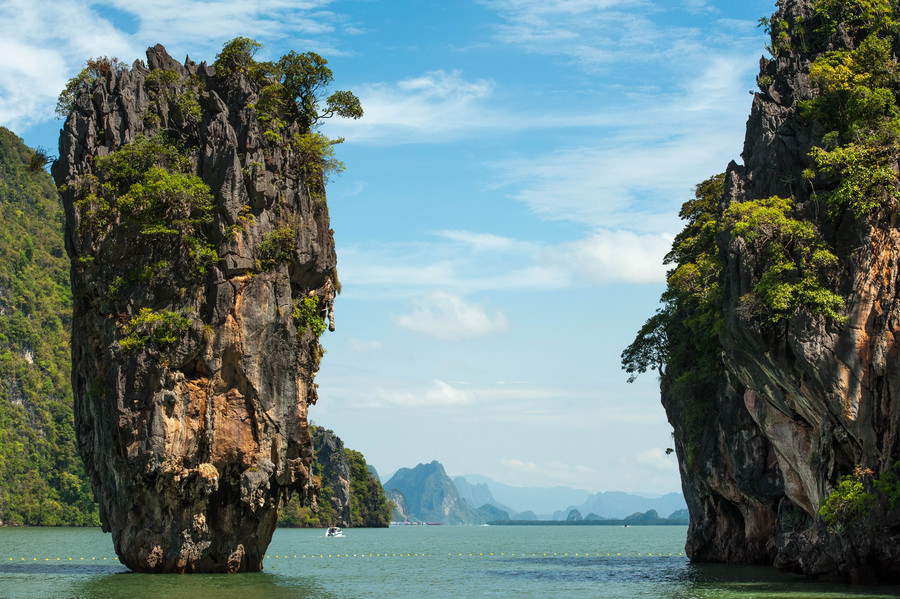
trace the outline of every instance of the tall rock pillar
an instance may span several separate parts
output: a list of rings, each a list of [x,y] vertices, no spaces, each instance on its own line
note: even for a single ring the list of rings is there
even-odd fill
[[[260,106],[265,100],[265,81],[240,72],[223,77],[205,64],[177,63],[158,45],[147,52],[148,63],[99,65],[78,92],[61,136],[53,175],[61,190],[66,214],[66,245],[72,262],[73,316],[73,382],[78,443],[100,507],[104,530],[111,531],[119,559],[133,570],[147,572],[212,572],[259,571],[273,531],[280,500],[292,493],[309,494],[312,449],[306,411],[317,400],[314,379],[322,353],[318,341],[334,297],[336,257],[321,173],[304,162],[293,141],[305,134],[295,122],[271,122]]]

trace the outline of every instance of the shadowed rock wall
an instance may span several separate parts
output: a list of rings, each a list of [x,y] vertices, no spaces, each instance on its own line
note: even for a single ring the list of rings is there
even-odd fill
[[[754,96],[743,153],[744,166],[731,163],[726,174],[722,210],[734,204],[776,195],[795,198],[799,217],[813,224],[838,257],[840,266],[835,275],[835,289],[844,297],[845,324],[800,311],[773,326],[743,303],[760,279],[767,259],[741,238],[719,237],[723,259],[724,325],[720,338],[726,373],[704,419],[699,458],[688,464],[679,428],[683,426],[682,406],[669,395],[663,380],[663,403],[675,428],[683,485],[691,516],[687,552],[693,560],[769,564],[810,575],[869,582],[900,579],[900,513],[896,508],[859,520],[859,524],[840,531],[827,528],[817,512],[841,480],[858,466],[871,469],[877,477],[887,472],[900,457],[900,305],[898,285],[900,250],[896,205],[859,217],[826,218],[821,203],[815,201],[802,171],[816,166],[808,154],[826,133],[818,123],[802,118],[798,103],[815,95],[808,76],[811,62],[825,50],[852,49],[860,42],[841,26],[829,39],[814,39],[811,0],[780,0],[773,22],[785,22],[792,33],[807,25],[805,38],[793,33],[772,59],[761,60],[762,92]],[[830,189],[819,179],[817,191],[824,197]]]

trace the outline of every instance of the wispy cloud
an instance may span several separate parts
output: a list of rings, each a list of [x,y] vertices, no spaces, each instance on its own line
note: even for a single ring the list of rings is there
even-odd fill
[[[250,2],[235,0],[188,2],[181,0],[160,0],[150,3],[138,4],[128,0],[108,0],[94,4],[98,7],[109,6],[131,16],[138,24],[138,36],[176,41],[180,43],[185,41],[200,42],[201,46],[211,40],[218,40],[232,32],[244,32],[247,36],[280,39],[290,36],[327,34],[334,31],[335,14],[324,10],[334,0],[309,0],[293,2],[282,0],[257,0]]]
[[[17,129],[52,117],[56,99],[69,77],[75,74],[87,58],[104,54],[127,57],[131,54],[132,46],[127,37],[85,3],[48,0],[42,3],[12,0],[0,4],[0,102],[0,124]]]
[[[425,297],[414,300],[412,312],[394,318],[395,323],[400,327],[445,340],[460,340],[498,333],[508,329],[508,322],[503,313],[498,311],[491,316],[481,307],[468,301],[457,295],[441,291],[433,291]]]
[[[601,230],[582,240],[570,244],[560,258],[564,266],[573,271],[573,277],[591,283],[601,285],[619,281],[633,283],[657,283],[665,280],[666,267],[662,264],[663,258],[671,247],[672,237],[667,234],[647,234],[641,235],[628,231],[617,231]]]
[[[383,345],[380,341],[374,340],[363,340],[355,338],[352,338],[348,340],[350,348],[355,352],[361,354],[369,354],[383,350]]]
[[[381,410],[393,406],[398,406],[425,410],[437,408],[444,410],[477,405],[480,417],[495,422],[505,422],[527,420],[534,422],[543,422],[552,410],[546,406],[562,396],[577,400],[594,401],[594,397],[587,392],[562,385],[551,387],[530,382],[514,383],[497,382],[493,383],[476,383],[435,379],[424,382],[414,382],[406,380],[379,380],[377,372],[366,372],[360,375],[366,379],[368,390],[361,394],[355,384],[348,385],[346,381],[335,380],[323,392],[336,402],[357,409]]]
[[[513,481],[541,479],[547,486],[554,485],[565,485],[579,488],[583,485],[586,478],[593,478],[596,474],[596,469],[588,466],[557,461],[538,462],[513,458],[502,458],[499,465],[506,470],[508,479]]]
[[[401,298],[414,302],[413,312],[396,320],[397,324],[413,330],[442,330],[436,322],[451,322],[460,327],[465,305],[455,305],[450,299],[495,291],[548,291],[587,286],[602,286],[620,282],[644,284],[665,282],[666,268],[661,261],[671,247],[672,233],[640,233],[619,229],[595,229],[580,239],[553,244],[474,232],[452,231],[438,233],[433,240],[413,243],[389,243],[339,248],[342,276],[351,283],[345,285],[344,294],[351,298],[361,293],[366,297]],[[483,314],[470,320],[487,332],[496,332],[499,328],[484,325],[492,319]]]
[[[707,0],[683,0],[677,3],[654,0],[547,0],[480,0],[483,4],[496,12],[503,22],[496,27],[495,38],[500,42],[517,46],[530,53],[561,57],[588,70],[595,70],[624,65],[652,65],[658,69],[660,62],[671,62],[673,56],[681,56],[688,65],[709,52],[711,45],[735,47],[754,31],[741,23],[721,20],[718,27],[711,29],[671,25],[673,12],[717,14],[719,10]]]
[[[742,134],[750,99],[739,91],[754,63],[749,57],[720,56],[700,62],[704,66],[678,90],[657,100],[644,102],[632,108],[618,107],[614,109],[620,119],[618,127],[607,126],[597,135],[596,143],[558,149],[535,156],[512,158],[495,162],[496,184],[544,219],[573,221],[597,228],[622,229],[643,233],[678,230],[677,207],[690,197],[693,185],[725,169],[729,160],[739,158],[735,142]]]
[[[695,30],[657,25],[652,17],[664,11],[657,4],[648,0],[548,0],[482,0],[483,4],[496,11],[504,22],[496,28],[496,38],[502,42],[515,45],[531,53],[563,56],[588,68],[600,67],[615,62],[648,62],[659,56],[661,52],[696,36]]]
[[[439,408],[468,406],[477,402],[477,396],[472,390],[455,387],[441,380],[434,380],[431,388],[419,392],[415,392],[379,389],[375,392],[373,400],[378,405],[399,406],[407,408]]]
[[[653,447],[638,453],[634,461],[638,464],[653,470],[667,472],[678,471],[678,466],[677,459],[674,454],[668,454],[661,448],[657,447]]]
[[[342,121],[330,123],[328,129],[357,143],[440,143],[489,128],[503,127],[506,119],[489,111],[487,99],[493,94],[494,82],[484,79],[466,79],[460,71],[436,70],[393,83],[375,83],[356,86],[354,91],[359,97],[365,111],[365,117],[357,121]]]
[[[340,53],[328,40],[343,21],[341,16],[326,9],[333,0],[309,0],[298,2],[282,0],[227,0],[196,2],[179,0],[139,3],[123,0],[45,0],[38,2],[8,0],[0,5],[0,124],[18,129],[52,117],[56,98],[68,79],[76,74],[88,58],[105,55],[118,57],[128,63],[144,58],[145,47],[161,42],[173,56],[181,60],[189,51],[196,60],[212,60],[225,41],[241,35],[267,40],[287,40],[323,52]]]
[[[608,140],[598,140],[598,146],[561,149],[545,155],[510,160],[497,164],[497,184],[512,197],[522,202],[538,215],[549,220],[566,220],[605,229],[625,229],[641,232],[671,231],[677,228],[677,206],[690,197],[693,185],[724,169],[733,146],[734,132],[698,130],[655,145],[619,140],[620,144],[610,144]]]
[[[701,13],[705,12],[710,13],[717,13],[718,9],[710,4],[708,0],[684,0],[683,4],[687,10],[693,13]]]

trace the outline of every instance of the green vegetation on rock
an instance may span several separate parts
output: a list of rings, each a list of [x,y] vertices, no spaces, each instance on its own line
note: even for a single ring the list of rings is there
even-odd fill
[[[69,263],[63,247],[62,209],[53,183],[44,169],[29,169],[33,153],[10,131],[0,128],[0,257],[0,361],[0,520],[4,524],[37,525],[99,525],[98,512],[77,451],[74,430],[70,376],[70,337],[72,304],[69,282]]]
[[[834,275],[838,260],[822,240],[813,223],[795,218],[795,208],[792,200],[776,197],[733,204],[724,213],[722,222],[733,238],[741,238],[746,243],[754,246],[758,254],[769,259],[752,292],[743,302],[754,311],[761,312],[773,323],[789,317],[801,308],[812,314],[825,316],[836,322],[845,321],[840,311],[844,304],[842,297],[828,288],[829,274]]]
[[[340,464],[324,461],[319,454],[325,450],[322,446],[325,431],[312,425],[310,429],[315,450],[311,468],[315,485],[318,489],[317,511],[295,497],[281,507],[279,513],[278,526],[293,527],[324,527],[341,524],[341,516],[335,506],[349,502],[350,509],[350,527],[389,527],[393,504],[387,500],[380,482],[371,473],[362,453],[345,447],[335,455],[329,456],[333,461],[335,457]],[[349,495],[344,497],[339,478],[340,474],[335,466],[349,474]],[[327,431],[328,436],[337,440],[338,447],[342,446],[332,431]],[[330,486],[323,481],[335,481],[336,485]]]
[[[387,500],[380,482],[369,472],[363,453],[350,449],[344,450],[350,469],[351,479],[350,483],[352,521],[366,527],[387,527],[390,523],[393,505]]]
[[[900,89],[900,71],[892,48],[900,29],[900,23],[894,18],[895,5],[887,0],[867,0],[863,2],[849,2],[837,0],[819,0],[813,3],[820,33],[833,34],[839,29],[857,42],[854,49],[824,51],[810,64],[809,79],[817,91],[817,96],[800,102],[800,110],[805,118],[819,122],[826,131],[821,143],[809,153],[818,170],[816,179],[810,178],[814,193],[826,202],[830,219],[837,220],[848,213],[856,217],[865,217],[880,208],[895,208],[900,197],[896,189],[898,181],[895,165],[900,154],[900,109],[896,100]],[[831,190],[819,194],[815,188],[823,185]]]
[[[683,205],[679,214],[687,223],[683,231],[677,235],[664,263],[677,265],[667,274],[667,288],[661,298],[663,307],[645,323],[632,343],[622,352],[622,364],[631,380],[650,369],[657,370],[667,394],[674,399],[673,404],[681,406],[680,416],[673,424],[683,449],[680,457],[690,466],[698,458],[703,434],[723,371],[718,333],[722,323],[719,273],[722,267],[715,241],[721,226],[718,206],[723,192],[724,175],[717,175],[697,185],[694,198]]]
[[[274,62],[257,62],[254,55],[264,46],[255,40],[243,37],[238,37],[226,43],[214,62],[218,78],[226,79],[237,76],[244,76],[257,82],[264,90],[256,110],[263,120],[296,121],[303,133],[310,131],[322,120],[336,116],[355,119],[363,117],[363,110],[357,97],[351,91],[336,91],[326,96],[326,90],[333,81],[333,73],[324,58],[313,52],[298,53],[292,50]]]
[[[190,329],[191,323],[190,319],[177,312],[166,310],[158,312],[144,306],[135,317],[132,317],[122,330],[123,337],[119,342],[123,351],[130,351],[136,349],[143,349],[149,345],[153,346],[158,350],[164,349],[177,341],[180,336]]]
[[[319,309],[320,299],[316,296],[308,296],[294,301],[291,315],[300,335],[308,329],[317,337],[321,336],[324,332],[326,328],[325,321]]]
[[[269,233],[263,235],[258,247],[259,263],[260,269],[264,271],[269,270],[280,263],[289,261],[297,246],[296,239],[296,232],[294,227],[288,225],[279,227]]]
[[[66,119],[73,110],[79,91],[84,87],[89,88],[95,81],[112,73],[117,73],[127,68],[127,66],[114,57],[103,57],[93,58],[86,61],[85,66],[77,75],[69,80],[57,100],[55,111],[58,117]]]
[[[819,508],[818,512],[830,532],[842,534],[851,529],[863,529],[867,526],[872,527],[886,520],[888,513],[900,511],[900,462],[895,462],[891,468],[876,478],[873,470],[857,465],[852,474],[845,476]]]
[[[364,114],[358,98],[350,91],[340,90],[327,95],[327,89],[333,81],[333,73],[324,58],[313,52],[299,53],[291,51],[274,62],[255,61],[255,56],[262,44],[249,38],[239,37],[226,43],[215,62],[217,76],[226,80],[235,77],[245,77],[255,81],[261,90],[256,103],[251,105],[264,129],[263,135],[273,146],[289,145],[299,159],[306,188],[310,196],[321,201],[325,200],[324,188],[330,175],[344,171],[344,164],[335,157],[333,146],[342,142],[342,138],[330,139],[315,130],[321,121],[336,116],[358,120]],[[296,126],[291,133],[291,125]]]
[[[103,238],[111,226],[118,224],[135,227],[143,236],[176,235],[197,235],[212,219],[213,204],[209,186],[191,172],[191,165],[176,144],[161,134],[150,138],[139,135],[135,140],[109,155],[97,159],[95,173],[87,175],[82,180],[81,198],[75,204],[81,215],[82,227],[88,227],[97,239]]]

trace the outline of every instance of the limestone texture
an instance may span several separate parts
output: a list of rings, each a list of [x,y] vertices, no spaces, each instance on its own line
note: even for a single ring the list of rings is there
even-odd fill
[[[147,64],[137,60],[130,68],[111,69],[79,91],[59,139],[59,158],[52,169],[64,203],[74,305],[72,351],[75,418],[79,448],[100,507],[103,529],[111,532],[120,562],[139,572],[259,572],[276,523],[278,504],[292,493],[310,496],[311,443],[306,411],[317,399],[314,379],[322,352],[309,318],[323,320],[331,316],[336,284],[336,254],[325,201],[321,176],[307,169],[290,146],[296,123],[271,133],[252,106],[260,100],[260,83],[241,74],[219,79],[211,65],[174,61],[159,44],[147,50]],[[170,207],[160,219],[174,227],[168,231],[137,223],[121,197],[118,211],[101,205],[103,179],[96,180],[102,159],[141,139],[164,139],[186,159],[186,171],[208,184],[212,205],[208,217],[191,228],[175,223],[177,209]],[[283,253],[275,259],[260,246],[271,245],[279,232]],[[306,298],[313,298],[313,317],[298,318],[298,309]],[[139,201],[142,196],[132,187],[129,193]]]
[[[810,32],[804,40],[796,36],[760,63],[761,92],[754,95],[742,157],[743,165],[732,163],[727,169],[722,209],[740,202],[774,196],[795,198],[800,216],[815,225],[839,258],[834,287],[844,299],[844,323],[800,311],[772,327],[741,303],[759,279],[765,258],[743,239],[720,234],[718,241],[723,260],[724,326],[720,335],[725,374],[702,420],[698,458],[686,461],[684,438],[676,438],[684,491],[691,517],[686,553],[695,561],[765,564],[817,577],[865,582],[900,580],[900,510],[888,509],[837,532],[824,525],[818,510],[843,478],[859,467],[871,469],[875,477],[885,474],[900,457],[900,287],[900,241],[896,208],[883,209],[859,218],[825,219],[802,172],[815,166],[808,154],[825,133],[820,124],[802,117],[798,104],[816,93],[809,81],[810,62],[826,50],[852,49],[860,42],[841,28],[813,54]],[[788,23],[790,32],[799,31],[798,23],[814,24],[810,0],[780,0],[773,21]],[[677,432],[685,424],[685,406],[674,400],[663,377],[663,404]],[[819,193],[829,191],[820,181]]]

